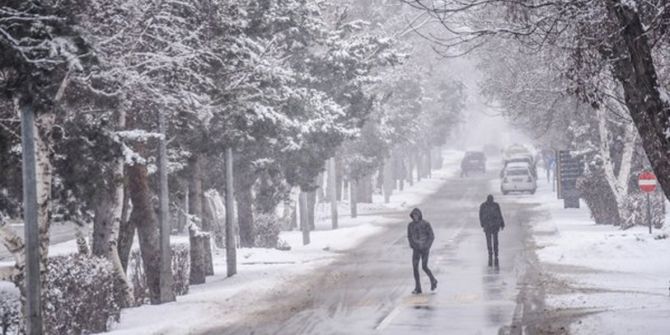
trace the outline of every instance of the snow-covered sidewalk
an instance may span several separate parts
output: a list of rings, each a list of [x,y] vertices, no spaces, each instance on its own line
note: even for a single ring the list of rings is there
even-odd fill
[[[432,178],[423,180],[405,188],[403,192],[394,194],[390,204],[383,204],[379,196],[375,198],[376,203],[360,206],[358,218],[352,219],[346,211],[340,210],[339,229],[330,231],[329,207],[317,208],[316,230],[311,233],[311,244],[302,247],[300,231],[281,232],[280,237],[292,247],[290,251],[270,249],[248,248],[238,249],[238,274],[230,278],[225,278],[226,268],[225,251],[216,251],[214,259],[215,275],[207,278],[207,284],[192,286],[188,295],[177,297],[177,302],[155,306],[147,305],[122,311],[121,322],[113,326],[110,334],[188,334],[204,328],[226,326],[264,307],[261,303],[279,294],[278,286],[293,282],[299,285],[299,277],[306,275],[334,261],[345,251],[354,248],[364,240],[380,232],[393,222],[381,214],[399,210],[405,211],[438,191],[448,177],[456,175],[462,152],[445,151],[444,169],[433,172]]]
[[[535,196],[523,197],[520,201],[539,204],[544,213],[549,213],[547,217],[534,224],[532,228],[534,239],[537,245],[537,254],[545,274],[549,273],[558,282],[547,293],[546,308],[573,316],[576,321],[570,324],[569,334],[667,334],[670,330],[670,298],[668,293],[670,277],[670,240],[666,223],[665,228],[650,235],[646,227],[636,227],[623,231],[615,227],[594,224],[587,208],[583,203],[580,209],[563,209],[563,200],[558,200],[548,184],[542,184]]]

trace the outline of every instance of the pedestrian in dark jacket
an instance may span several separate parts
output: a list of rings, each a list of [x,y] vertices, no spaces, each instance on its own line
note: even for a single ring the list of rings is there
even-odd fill
[[[424,220],[421,212],[417,207],[411,212],[410,216],[412,220],[408,225],[407,234],[410,246],[413,251],[412,261],[413,269],[413,273],[415,281],[415,288],[412,294],[418,294],[422,293],[418,266],[420,260],[422,264],[422,268],[430,278],[431,286],[431,290],[435,290],[437,286],[437,281],[428,267],[428,261],[430,249],[434,240],[434,234],[430,223]]]
[[[492,195],[488,195],[487,199],[480,207],[479,214],[480,224],[484,231],[486,236],[488,255],[488,266],[493,266],[493,257],[495,254],[495,267],[499,266],[498,251],[498,232],[503,229],[504,229],[505,225],[499,204],[493,201],[494,200]]]

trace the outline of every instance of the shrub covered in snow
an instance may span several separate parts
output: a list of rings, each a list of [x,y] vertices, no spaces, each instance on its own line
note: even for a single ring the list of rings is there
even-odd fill
[[[255,246],[263,248],[275,248],[278,246],[278,242],[280,230],[280,221],[275,215],[269,214],[259,214],[254,218],[255,224],[255,231],[256,235],[255,240]]]
[[[647,203],[646,194],[639,193],[635,193],[628,196],[625,206],[625,217],[623,220],[624,229],[636,225],[648,225],[647,216]],[[651,202],[651,217],[652,225],[657,228],[662,228],[665,218],[665,198],[656,194],[652,194],[650,198]]]
[[[46,287],[49,288],[43,294],[44,307],[43,312],[43,320],[46,334],[80,334],[95,333],[107,331],[111,322],[119,320],[120,308],[114,298],[114,277],[112,266],[106,259],[79,255],[51,257],[49,261]],[[20,300],[18,290],[4,290],[0,288],[0,329],[3,335],[20,333],[21,325]]]
[[[185,244],[172,245],[172,255],[171,259],[173,276],[173,290],[175,295],[183,295],[187,294],[189,289],[190,263],[189,246]],[[137,305],[148,304],[150,301],[149,289],[146,283],[146,277],[143,266],[141,255],[139,250],[133,250],[131,253],[128,268],[128,273],[133,289],[135,301]]]
[[[90,257],[77,255],[50,257],[48,267],[47,284],[48,290],[43,293],[44,305],[43,315],[46,334],[81,334],[102,332],[108,330],[108,325],[119,318],[120,308],[114,298],[114,275],[111,263],[105,259],[96,257]]]
[[[20,320],[20,299],[18,290],[5,290],[0,284],[0,334],[4,335],[15,334],[19,334]]]
[[[174,279],[173,284],[173,288],[175,295],[184,295],[188,293],[189,289],[190,263],[189,250],[189,246],[185,244],[172,245],[172,270]]]
[[[287,241],[279,239],[277,244],[276,249],[284,251],[288,251],[291,250],[291,246],[290,245]]]

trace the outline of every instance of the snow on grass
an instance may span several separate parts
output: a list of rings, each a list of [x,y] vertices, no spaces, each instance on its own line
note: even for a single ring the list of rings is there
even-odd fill
[[[556,310],[571,309],[593,313],[572,324],[570,334],[626,334],[633,333],[666,334],[670,315],[670,305],[668,294],[670,275],[670,241],[667,227],[649,234],[648,228],[639,226],[624,230],[608,225],[596,225],[591,218],[587,206],[582,203],[580,209],[563,209],[563,200],[557,200],[548,183],[541,183],[536,196],[519,196],[517,202],[537,203],[547,216],[534,223],[532,229],[537,247],[537,254],[545,269],[567,285],[568,289],[558,294],[549,295],[546,302],[548,307]]]
[[[113,326],[111,334],[121,335],[150,334],[187,334],[199,329],[227,325],[241,319],[252,310],[260,308],[259,303],[277,294],[277,287],[284,283],[297,282],[296,278],[313,272],[335,260],[345,251],[353,249],[366,239],[383,231],[386,225],[398,223],[383,215],[389,212],[407,209],[417,205],[434,193],[443,185],[447,178],[457,174],[458,164],[463,154],[457,151],[444,151],[444,168],[433,172],[433,178],[423,180],[405,188],[403,192],[394,194],[389,204],[383,204],[383,198],[376,196],[373,204],[362,204],[359,208],[360,216],[351,219],[347,202],[339,205],[339,229],[331,231],[330,208],[328,204],[318,204],[316,214],[316,230],[310,233],[311,244],[302,246],[302,233],[298,231],[282,231],[279,237],[291,246],[290,252],[273,249],[243,248],[237,250],[238,274],[230,278],[226,278],[226,267],[225,250],[215,250],[214,261],[215,275],[207,278],[207,284],[192,287],[188,295],[177,297],[177,302],[155,306],[148,305],[122,311],[121,322]]]

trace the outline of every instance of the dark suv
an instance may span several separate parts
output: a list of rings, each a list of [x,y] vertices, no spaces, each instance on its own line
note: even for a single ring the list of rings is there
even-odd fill
[[[461,163],[461,177],[468,176],[471,172],[475,172],[486,173],[486,157],[483,152],[473,151],[467,151]]]

